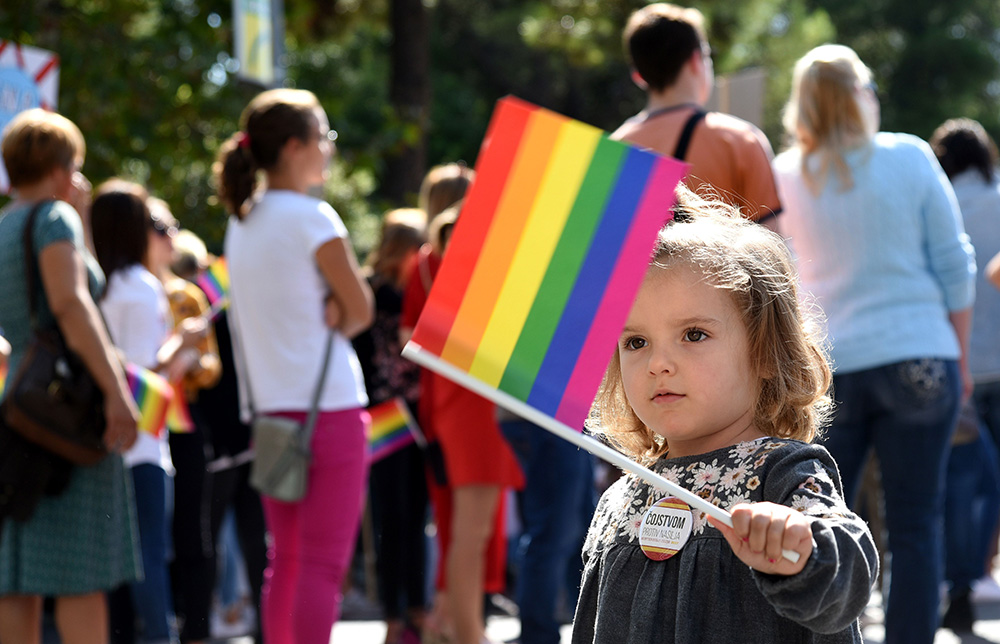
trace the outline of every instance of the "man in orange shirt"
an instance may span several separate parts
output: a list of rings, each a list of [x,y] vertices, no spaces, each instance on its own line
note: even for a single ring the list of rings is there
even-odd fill
[[[697,193],[716,195],[738,207],[746,217],[772,227],[781,207],[771,168],[772,149],[765,135],[752,124],[733,116],[703,109],[710,96],[714,80],[711,52],[705,36],[703,15],[697,10],[663,3],[649,5],[632,13],[624,31],[623,38],[634,81],[647,92],[647,105],[643,111],[627,121],[611,136],[685,161],[691,165],[687,183]]]

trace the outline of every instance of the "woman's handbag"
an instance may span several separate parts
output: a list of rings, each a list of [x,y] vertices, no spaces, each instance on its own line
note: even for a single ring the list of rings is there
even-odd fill
[[[306,495],[309,463],[311,458],[310,446],[311,438],[318,416],[318,408],[331,357],[334,337],[332,330],[328,337],[320,375],[313,396],[309,414],[304,425],[290,419],[277,416],[260,415],[255,417],[251,426],[254,454],[250,475],[250,485],[266,496],[285,502],[298,502]]]
[[[40,330],[37,317],[36,285],[39,281],[32,241],[34,222],[43,202],[35,205],[27,219],[23,239],[29,311],[33,335],[17,370],[10,379],[7,395],[2,406],[3,417],[8,427],[29,441],[75,464],[90,465],[98,463],[107,453],[102,440],[105,426],[103,393],[83,363],[67,346],[58,328]]]

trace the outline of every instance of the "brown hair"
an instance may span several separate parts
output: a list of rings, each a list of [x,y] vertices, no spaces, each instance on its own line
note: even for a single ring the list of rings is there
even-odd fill
[[[729,291],[748,333],[750,365],[759,382],[754,424],[765,435],[811,441],[827,419],[832,403],[828,393],[832,375],[818,333],[817,315],[806,314],[799,300],[796,273],[784,242],[778,235],[741,217],[736,209],[720,201],[705,201],[680,184],[677,190],[678,201],[677,216],[659,232],[650,270],[669,270],[680,267],[698,270],[714,287]],[[617,350],[602,382],[588,424],[631,456],[656,459],[667,452],[669,445],[639,420],[625,397],[619,357]]]
[[[247,203],[257,189],[257,174],[259,170],[271,170],[277,165],[281,151],[289,139],[294,138],[307,142],[314,131],[316,119],[315,111],[320,105],[315,95],[307,90],[293,89],[275,89],[263,92],[254,98],[245,109],[240,119],[241,129],[222,144],[213,170],[216,178],[218,196],[228,211],[242,219],[250,209]]]
[[[672,4],[656,3],[642,8],[632,13],[623,32],[623,42],[626,56],[630,64],[651,90],[662,91],[675,83],[684,65],[695,51],[700,51],[707,40],[704,28],[704,17],[697,9],[680,7]]]
[[[42,180],[53,170],[59,168],[70,169],[76,160],[83,160],[86,148],[82,133],[73,122],[61,115],[38,108],[22,111],[13,118],[3,131],[2,152],[3,161],[13,188],[28,186]]]
[[[463,198],[475,177],[475,172],[463,164],[457,163],[450,163],[432,168],[425,177],[421,185],[418,204],[419,208],[425,212],[428,222],[432,221],[437,215]]]
[[[968,118],[949,119],[935,130],[929,142],[938,160],[949,179],[953,178],[971,168],[975,169],[987,183],[993,183],[998,156],[996,144],[979,122]]]
[[[147,203],[148,195],[146,189],[135,183],[114,177],[98,186],[91,208],[91,229],[97,259],[109,282],[114,272],[145,262],[148,246],[148,233],[153,223]]]
[[[366,264],[371,273],[385,277],[398,284],[401,280],[402,265],[409,252],[418,250],[426,240],[426,227],[424,211],[414,208],[403,208],[388,211],[383,218],[380,240],[378,247],[368,256]]]
[[[844,154],[847,150],[871,139],[878,128],[861,104],[861,89],[871,83],[872,73],[851,48],[841,45],[828,44],[814,48],[796,63],[793,74],[793,90],[784,111],[783,122],[787,133],[802,152],[802,172],[806,183],[814,193],[819,194],[832,168],[845,190],[854,184]],[[814,154],[819,162],[818,169],[812,170],[807,159]]]

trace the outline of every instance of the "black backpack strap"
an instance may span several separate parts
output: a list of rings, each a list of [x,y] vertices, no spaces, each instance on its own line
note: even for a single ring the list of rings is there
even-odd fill
[[[684,160],[695,129],[699,122],[706,116],[706,112],[701,110],[695,110],[688,119],[685,124],[678,141],[674,152],[672,156],[679,160]]]

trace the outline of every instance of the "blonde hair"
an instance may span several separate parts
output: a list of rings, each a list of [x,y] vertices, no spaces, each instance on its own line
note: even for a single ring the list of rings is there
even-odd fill
[[[383,276],[397,283],[400,282],[403,263],[410,252],[418,250],[426,241],[427,236],[425,216],[422,210],[414,208],[401,208],[387,211],[383,218],[379,246],[367,257],[366,266],[371,274]]]
[[[181,229],[173,239],[173,255],[170,265],[170,270],[179,277],[193,281],[197,276],[199,271],[208,266],[209,262],[209,255],[205,243],[193,232],[187,229]]]
[[[741,217],[736,209],[720,201],[704,201],[682,185],[677,188],[678,202],[674,221],[667,224],[659,233],[650,270],[693,269],[703,274],[711,285],[729,292],[747,332],[751,377],[758,378],[758,398],[754,413],[754,424],[765,435],[811,441],[826,421],[832,405],[829,393],[831,373],[820,337],[817,315],[806,314],[799,300],[796,274],[788,252],[780,236]],[[587,426],[609,438],[618,448],[636,458],[658,458],[668,452],[669,444],[640,421],[626,399],[618,351],[616,351],[598,392]]]
[[[39,108],[33,108],[17,114],[3,130],[2,157],[12,188],[17,188],[34,184],[42,180],[53,170],[59,168],[70,169],[76,160],[82,161],[87,151],[82,133],[74,123],[62,115]]]
[[[828,44],[814,48],[796,62],[793,74],[793,89],[783,115],[783,123],[789,137],[802,153],[802,170],[806,183],[815,194],[821,191],[832,169],[845,190],[853,185],[850,171],[843,154],[849,149],[871,140],[879,127],[872,114],[861,103],[861,90],[871,83],[872,73],[851,48],[842,45]],[[808,161],[813,154],[818,159],[818,169],[810,169]]]
[[[419,196],[418,207],[425,212],[429,223],[440,213],[462,199],[475,177],[475,172],[463,164],[457,163],[450,163],[432,168],[425,177],[421,185]]]

